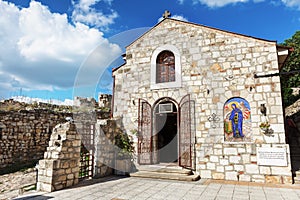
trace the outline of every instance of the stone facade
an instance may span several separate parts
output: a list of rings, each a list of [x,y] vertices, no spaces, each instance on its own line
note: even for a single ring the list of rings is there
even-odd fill
[[[57,125],[54,129],[50,139],[49,146],[45,152],[44,159],[39,161],[38,172],[38,177],[37,190],[41,191],[50,192],[64,188],[72,186],[78,183],[79,174],[80,158],[81,137],[77,132],[76,128],[74,123],[69,122]]]
[[[288,166],[281,167],[271,166],[261,166],[257,164],[256,147],[277,147],[284,148],[288,151],[288,146],[285,142],[285,134],[280,81],[279,76],[256,78],[255,74],[260,75],[279,73],[278,48],[276,42],[264,40],[172,19],[165,19],[126,48],[126,63],[112,72],[115,79],[113,110],[114,117],[121,117],[127,133],[138,128],[139,110],[139,99],[145,99],[153,109],[159,100],[166,97],[171,98],[178,108],[179,103],[184,96],[189,94],[192,102],[193,115],[192,134],[195,141],[191,143],[195,152],[193,157],[195,173],[200,174],[202,178],[234,180],[260,182],[277,182],[284,183],[290,181],[290,162],[288,158]],[[242,98],[248,101],[251,108],[251,141],[224,142],[224,105],[230,99],[236,97]],[[153,54],[157,51],[161,51],[165,49],[169,50],[176,49],[175,58],[180,66],[179,76],[182,82],[177,85],[161,85],[157,86],[155,82],[151,81],[155,75],[152,71],[155,66],[153,62]],[[263,121],[269,121],[273,131],[271,136],[263,133],[259,126]],[[261,104],[265,105],[267,112],[265,116],[260,112]],[[157,133],[152,129],[153,137]],[[210,120],[213,116],[215,120]],[[152,128],[156,126],[152,123]]]
[[[115,150],[114,142],[115,130],[117,126],[115,120],[105,119],[101,119],[103,120],[98,120],[96,124],[95,146],[95,163],[94,176],[95,178],[102,177],[113,174],[114,172]]]

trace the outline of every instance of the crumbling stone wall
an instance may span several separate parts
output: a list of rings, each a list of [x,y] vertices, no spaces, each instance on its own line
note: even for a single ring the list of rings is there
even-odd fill
[[[79,174],[80,158],[80,152],[81,140],[80,136],[77,132],[75,124],[71,122],[66,123],[57,125],[54,129],[50,139],[49,146],[46,153],[45,151],[44,159],[39,161],[38,172],[38,177],[37,190],[42,191],[50,192],[74,185],[78,183]]]
[[[0,111],[0,169],[7,169],[12,167],[10,166],[18,167],[18,166],[31,164],[42,158],[48,144],[49,140],[53,127],[59,123],[65,122],[65,118],[73,115],[70,113],[63,113],[46,110],[22,110],[18,111]]]
[[[115,145],[115,137],[118,132],[122,131],[122,126],[120,125],[120,121],[117,119],[106,119],[102,120],[98,120],[96,125],[95,146],[95,162],[94,177],[99,178],[97,177],[102,177],[110,175],[114,173],[117,148]]]

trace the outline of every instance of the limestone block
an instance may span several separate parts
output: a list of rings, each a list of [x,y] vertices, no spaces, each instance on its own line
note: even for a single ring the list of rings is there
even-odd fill
[[[202,170],[206,169],[206,164],[199,164],[197,165],[200,170]]]
[[[225,170],[224,171],[224,166],[217,166],[216,169],[217,172],[224,172]]]
[[[222,149],[214,149],[214,155],[218,156],[222,156],[223,154],[223,153]],[[218,161],[217,160],[217,162],[218,162]]]
[[[237,172],[233,171],[229,172],[225,172],[225,180],[232,180],[237,181],[238,179]]]
[[[239,156],[229,156],[229,163],[232,163],[237,164],[241,162],[241,157]]]
[[[254,164],[246,164],[245,166],[245,170],[247,174],[259,174],[259,170],[258,165]]]
[[[201,170],[200,173],[201,178],[206,178],[211,179],[212,177],[211,170]]]
[[[47,184],[51,184],[52,182],[52,175],[51,177],[47,176],[38,176],[38,182],[39,182]]]
[[[74,185],[74,181],[72,180],[67,180],[66,185],[66,187],[69,187]]]
[[[234,165],[234,170],[239,172],[243,172],[245,169],[244,165]]]
[[[216,169],[216,164],[214,163],[207,163],[207,169],[214,170]]]
[[[220,159],[220,165],[226,166],[229,165],[229,160],[227,159]]]
[[[219,161],[219,157],[217,156],[210,156],[210,161],[216,163],[220,162]]]
[[[271,174],[274,175],[278,175],[289,176],[291,175],[291,171],[290,171],[289,167],[276,167],[272,166],[271,169]]]
[[[73,181],[74,177],[74,174],[68,174],[67,177],[68,180],[72,179]]]
[[[66,188],[65,184],[66,186],[65,182],[57,182],[53,184],[54,191],[55,190],[60,190],[64,188],[65,186]]]
[[[46,168],[46,176],[51,177],[53,174],[53,169],[51,168]]]
[[[264,166],[259,166],[259,170],[260,174],[264,174],[267,175],[271,174],[271,170],[270,167]]]
[[[253,162],[257,162],[257,156],[255,155],[251,155],[250,157],[250,161]]]
[[[252,175],[252,181],[255,182],[261,183],[265,183],[265,176],[263,175]]]
[[[224,155],[237,155],[238,153],[237,148],[224,148]]]
[[[266,175],[265,178],[265,182],[268,183],[274,184],[278,184],[282,183],[281,178],[281,176],[274,176]]]
[[[273,134],[273,137],[265,136],[264,136],[266,144],[267,143],[271,143],[269,144],[274,143],[279,143],[279,138],[278,134]]]
[[[238,152],[239,154],[246,153],[246,149],[244,148],[238,148]]]
[[[281,183],[286,184],[292,184],[292,176],[281,176],[282,178],[282,179],[283,182]]]
[[[40,182],[37,184],[37,190],[39,191],[52,192],[54,189],[51,184]]]
[[[239,176],[239,181],[241,181],[250,182],[251,180],[251,176],[250,175],[242,174],[240,175]]]
[[[212,178],[215,179],[224,180],[225,176],[224,173],[220,173],[214,172],[212,174]]]

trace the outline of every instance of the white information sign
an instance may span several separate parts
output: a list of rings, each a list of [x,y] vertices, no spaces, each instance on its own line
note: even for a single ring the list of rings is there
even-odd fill
[[[258,147],[257,150],[257,163],[258,165],[273,166],[287,166],[287,157],[286,148],[282,148],[264,147]]]

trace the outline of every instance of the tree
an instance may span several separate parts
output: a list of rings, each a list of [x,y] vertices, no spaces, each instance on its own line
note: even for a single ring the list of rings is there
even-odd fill
[[[295,88],[300,87],[300,31],[296,31],[296,32],[292,37],[292,38],[286,40],[280,45],[285,46],[292,47],[294,50],[289,57],[283,68],[281,72],[288,72],[297,71],[297,72],[289,74],[282,74],[281,76],[281,80],[283,95],[283,101],[284,107],[286,107],[292,104],[297,100],[300,98],[299,94],[295,96],[291,93],[293,92],[292,88]]]

